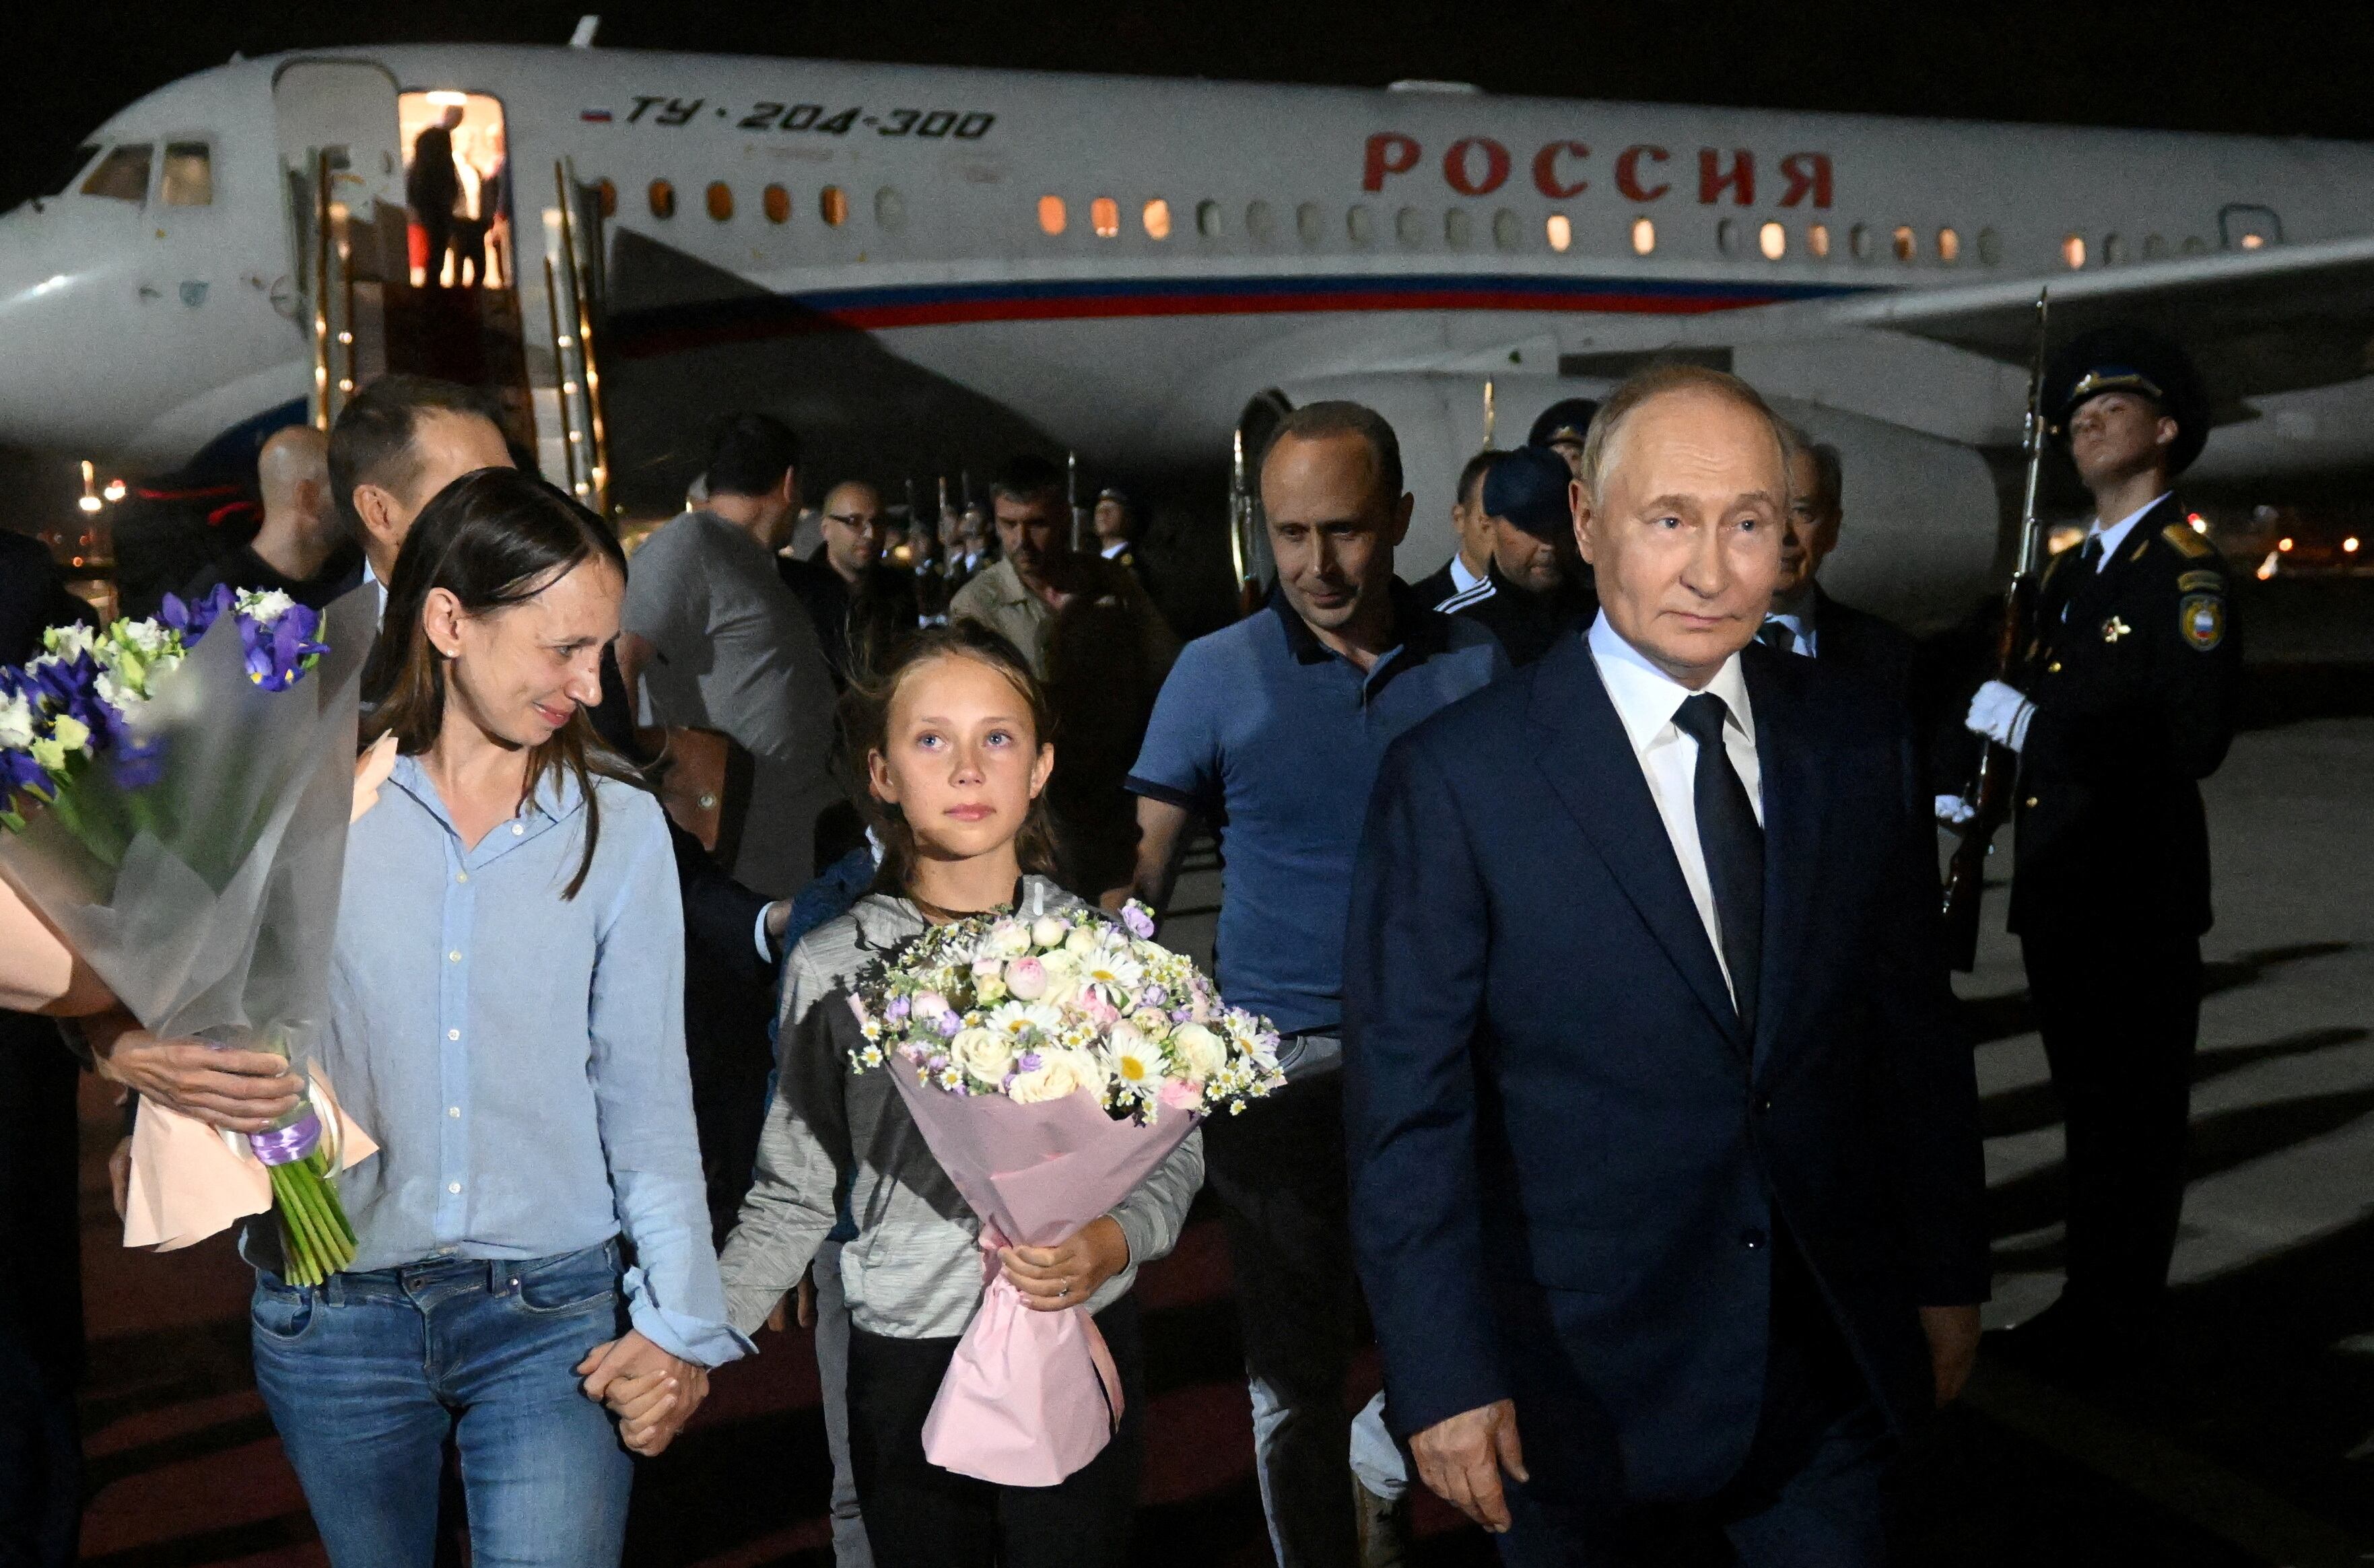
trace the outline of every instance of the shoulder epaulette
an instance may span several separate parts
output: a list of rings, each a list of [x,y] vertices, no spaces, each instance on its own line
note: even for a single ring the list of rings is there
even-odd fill
[[[2166,526],[2161,532],[2161,537],[2184,556],[2196,559],[2207,557],[2214,554],[2214,547],[2185,522],[2176,522]]]

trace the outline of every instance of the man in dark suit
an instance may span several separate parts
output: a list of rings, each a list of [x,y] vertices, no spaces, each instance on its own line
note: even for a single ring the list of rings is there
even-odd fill
[[[2180,1216],[2202,979],[2200,939],[2212,924],[2210,847],[2199,783],[2221,765],[2234,733],[2241,665],[2227,563],[2192,526],[2170,487],[2205,442],[2211,404],[2180,348],[2141,329],[2110,326],[2072,341],[2047,379],[2048,407],[2097,506],[2085,543],[2052,558],[2039,583],[2036,638],[2017,688],[1991,680],[1970,703],[1968,727],[2020,753],[2010,928],[2018,935],[2042,1041],[2066,1118],[2068,1175],[2067,1286],[2053,1308],[2009,1333],[2007,1345],[2054,1369],[2090,1379],[2132,1366],[2154,1349]]]
[[[1842,520],[1842,469],[1837,448],[1804,441],[1801,435],[1792,457],[1792,504],[1781,550],[1781,572],[1758,639],[1780,649],[1816,658],[1866,681],[1901,702],[1910,698],[1918,646],[1910,635],[1880,617],[1839,602],[1821,588],[1816,578],[1823,562],[1838,544]]]
[[[1974,1074],[1935,943],[1933,838],[1902,714],[1861,685],[1752,643],[1775,581],[1786,492],[1786,431],[1745,382],[1697,367],[1661,366],[1620,387],[1594,424],[1577,496],[1577,538],[1597,569],[1602,614],[1538,661],[1421,723],[1388,752],[1369,812],[1346,938],[1346,1068],[1355,1238],[1383,1355],[1388,1407],[1428,1486],[1501,1536],[1503,1559],[1530,1565],[1620,1562],[1644,1529],[1725,1532],[1743,1563],[1851,1568],[1884,1559],[1880,1484],[1898,1436],[1967,1375],[1989,1279]]]
[[[1496,591],[1490,577],[1498,527],[1482,508],[1482,485],[1487,472],[1505,453],[1488,447],[1469,457],[1459,476],[1451,518],[1455,546],[1453,555],[1440,567],[1411,585],[1417,602],[1442,614],[1453,613],[1470,601],[1488,597]]]

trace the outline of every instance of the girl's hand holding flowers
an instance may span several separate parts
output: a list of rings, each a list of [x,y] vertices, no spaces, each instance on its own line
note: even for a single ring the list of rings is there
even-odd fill
[[[1063,1242],[1049,1247],[1008,1246],[999,1252],[1003,1273],[1022,1294],[1025,1305],[1037,1311],[1061,1311],[1084,1305],[1105,1282],[1129,1266],[1129,1245],[1118,1223],[1108,1215],[1094,1220]]]

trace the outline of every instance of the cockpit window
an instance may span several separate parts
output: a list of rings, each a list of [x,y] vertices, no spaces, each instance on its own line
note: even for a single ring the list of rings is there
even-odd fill
[[[41,187],[41,193],[46,196],[63,195],[73,184],[75,180],[90,163],[100,148],[99,144],[86,144],[76,148],[69,160],[55,169]]]
[[[145,203],[152,158],[153,144],[143,144],[116,146],[100,161],[81,185],[81,193],[138,203]]]
[[[160,194],[166,205],[192,206],[211,205],[212,195],[210,148],[205,142],[170,142],[165,146]]]

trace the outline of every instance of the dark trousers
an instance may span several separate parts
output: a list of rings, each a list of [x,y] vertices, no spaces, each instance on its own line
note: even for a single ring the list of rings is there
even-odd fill
[[[13,1264],[0,1308],[0,1568],[50,1568],[76,1561],[81,1506],[82,1457],[75,1395],[84,1362],[80,1285],[76,1093],[79,1071],[49,1019],[0,1012],[0,1253]]]
[[[1262,1489],[1281,1560],[1299,1568],[1334,1568],[1357,1560],[1350,1461],[1351,1421],[1344,1401],[1351,1354],[1362,1337],[1364,1314],[1351,1255],[1341,1073],[1332,1072],[1291,1082],[1243,1117],[1216,1117],[1204,1126],[1207,1182],[1222,1204],[1249,1378],[1264,1387],[1276,1425],[1257,1436]]]
[[[931,1463],[923,1452],[922,1430],[958,1343],[957,1339],[898,1340],[853,1329],[850,1336],[847,1394],[850,1449],[860,1508],[875,1562],[901,1568],[1118,1568],[1127,1563],[1143,1456],[1145,1401],[1140,1320],[1134,1297],[1125,1296],[1096,1316],[1122,1380],[1123,1416],[1112,1440],[1088,1465],[1052,1487],[1007,1487],[953,1473]]]
[[[2043,1045],[2065,1116],[2067,1199],[2065,1315],[2082,1323],[2148,1326],[2162,1307],[2183,1200],[2192,1069],[2198,1038],[2202,967],[2198,938],[2089,931],[2056,942],[2023,937],[2023,955]]]
[[[1569,1293],[1534,1286],[1503,1292],[1503,1331],[1518,1368],[1517,1418],[1532,1480],[1525,1485],[1505,1480],[1513,1527],[1497,1539],[1503,1562],[1516,1568],[1651,1568],[1719,1560],[1724,1539],[1740,1568],[1877,1568],[1886,1562],[1886,1485],[1897,1441],[1786,1233],[1775,1236],[1769,1347],[1757,1423],[1741,1466],[1709,1497],[1639,1504],[1625,1498],[1625,1477],[1605,1412],[1590,1392],[1560,1322]]]

